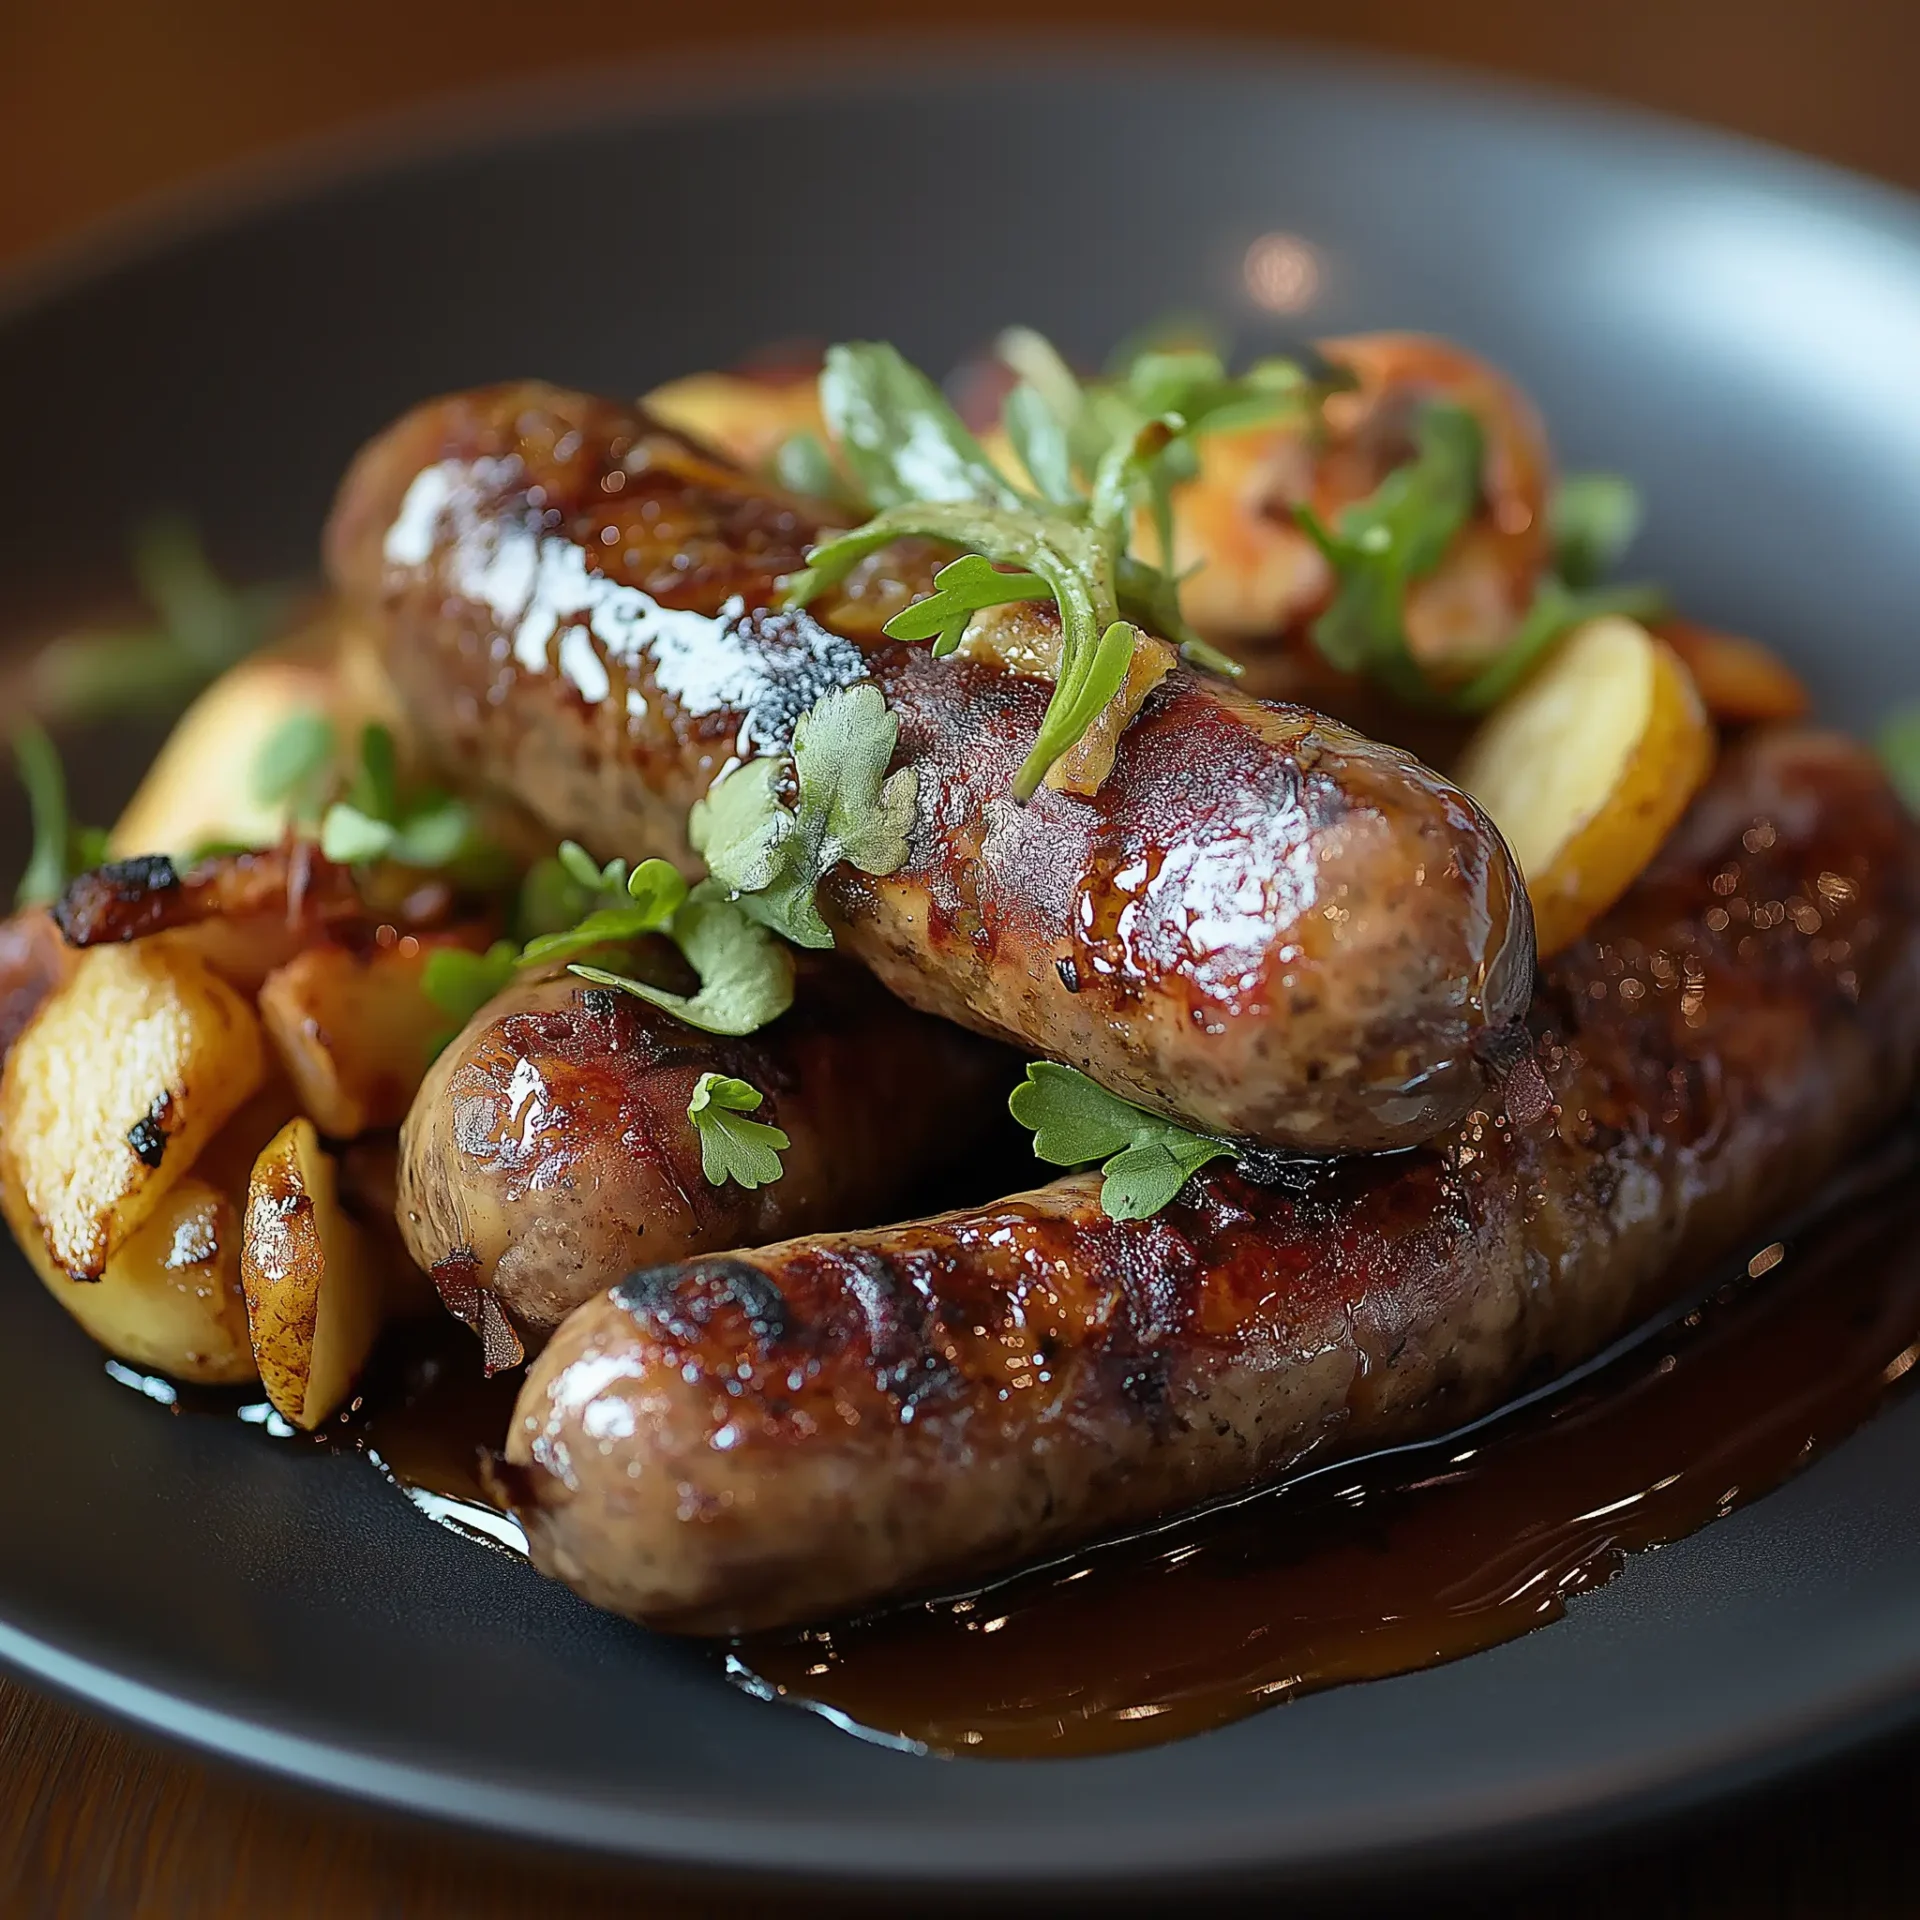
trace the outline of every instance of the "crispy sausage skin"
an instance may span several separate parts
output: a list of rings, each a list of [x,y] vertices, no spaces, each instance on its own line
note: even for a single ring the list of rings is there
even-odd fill
[[[1813,1188],[1909,1097],[1920,1047],[1920,854],[1913,829],[1865,751],[1829,736],[1772,734],[1733,751],[1658,863],[1587,941],[1548,967],[1531,1010],[1534,1052],[1506,1082],[1506,1105],[1473,1112],[1447,1139],[1412,1154],[1332,1163],[1271,1186],[1208,1169],[1162,1215],[1141,1223],[1107,1221],[1086,1175],[986,1208],[895,1229],[827,1236],[639,1273],[570,1318],[528,1375],[499,1473],[541,1565],[596,1603],[666,1628],[711,1634],[830,1616],[903,1590],[968,1580],[1255,1484],[1311,1453],[1354,1452],[1444,1430],[1591,1353]]]
[[[1019,1073],[1015,1057],[969,1033],[910,1011],[845,962],[807,960],[794,1009],[750,1039],[725,1039],[696,1030],[630,994],[589,984],[560,970],[513,982],[441,1053],[417,1095],[403,1131],[398,1216],[411,1256],[437,1280],[444,1302],[481,1335],[491,1364],[516,1361],[518,1336],[543,1337],[573,1309],[637,1266],[878,1218],[909,1203],[929,1176],[972,1155]],[[765,1098],[749,1118],[780,1127],[790,1138],[780,1180],[754,1189],[708,1183],[688,1100],[706,1071],[748,1080]]]
[[[1320,1152],[1400,1147],[1454,1122],[1480,1093],[1475,1044],[1523,1012],[1531,964],[1531,920],[1510,856],[1474,803],[1411,758],[1297,708],[1270,707],[1176,666],[1121,738],[1114,769],[1094,798],[1044,789],[1023,809],[1008,793],[1051,690],[1044,678],[883,639],[879,625],[926,587],[937,554],[896,550],[815,613],[772,610],[821,528],[821,509],[765,490],[625,407],[531,384],[461,395],[418,408],[365,451],[347,478],[329,530],[330,566],[350,599],[381,627],[400,694],[445,764],[493,780],[598,854],[685,853],[687,807],[735,757],[782,749],[797,716],[833,687],[876,681],[900,723],[899,762],[920,772],[909,863],[885,880],[839,868],[821,890],[843,945],[909,1003],[1079,1066],[1116,1091],[1211,1131]]]

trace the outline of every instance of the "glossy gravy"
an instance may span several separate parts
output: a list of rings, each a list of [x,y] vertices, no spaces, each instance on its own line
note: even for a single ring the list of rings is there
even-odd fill
[[[1609,1582],[1630,1553],[1660,1547],[1767,1492],[1872,1415],[1920,1354],[1920,1128],[1908,1129],[1871,1156],[1792,1231],[1757,1248],[1695,1309],[1638,1335],[1580,1373],[1454,1436],[1308,1472],[1240,1502],[962,1594],[897,1607],[848,1624],[737,1640],[716,1653],[728,1678],[755,1695],[808,1707],[867,1737],[946,1756],[1057,1757],[1119,1751],[1201,1732],[1307,1691],[1411,1671],[1493,1646],[1560,1617],[1570,1597]],[[475,1471],[479,1450],[501,1444],[518,1379],[480,1380],[469,1335],[451,1323],[407,1329],[385,1347],[361,1401],[328,1441],[363,1451],[429,1518],[490,1545],[525,1552],[517,1525],[491,1505]]]
[[[891,1610],[851,1624],[739,1641],[724,1658],[731,1678],[757,1694],[809,1706],[858,1731],[935,1753],[1011,1758],[1114,1752],[1197,1733],[1307,1691],[1419,1669],[1487,1648],[1561,1617],[1569,1597],[1607,1583],[1630,1554],[1677,1540],[1774,1487],[1870,1416],[1920,1353],[1920,1156],[1909,1137],[1880,1153],[1795,1232],[1761,1247],[1703,1305],[1529,1401],[1451,1438],[1322,1469],[1216,1511],[964,1595]]]

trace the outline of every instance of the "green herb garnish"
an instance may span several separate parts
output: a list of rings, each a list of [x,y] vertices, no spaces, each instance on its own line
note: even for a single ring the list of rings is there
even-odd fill
[[[709,1071],[700,1074],[686,1110],[699,1138],[703,1175],[711,1185],[720,1186],[730,1179],[749,1190],[780,1180],[784,1171],[778,1155],[792,1144],[785,1132],[775,1126],[743,1117],[763,1106],[764,1095],[746,1081]]]
[[[1403,621],[1408,585],[1433,572],[1479,502],[1483,436],[1473,413],[1448,401],[1426,405],[1415,428],[1415,456],[1388,474],[1371,496],[1344,509],[1331,529],[1305,504],[1295,508],[1297,519],[1333,568],[1338,584],[1333,601],[1312,627],[1312,640],[1329,663],[1347,672],[1365,673],[1405,700],[1423,705],[1433,696],[1429,681],[1411,653]]]
[[[107,852],[107,835],[103,830],[76,825],[71,816],[65,774],[57,748],[41,725],[27,720],[16,729],[13,740],[16,765],[30,804],[32,839],[29,861],[16,889],[15,902],[19,908],[46,905],[57,899],[72,878],[104,862]]]
[[[1216,1158],[1237,1154],[1230,1142],[1194,1133],[1111,1094],[1076,1069],[1043,1060],[1029,1065],[1025,1080],[1012,1091],[1008,1105],[1014,1119],[1034,1132],[1033,1149],[1038,1158],[1064,1167],[1102,1163],[1101,1206],[1110,1219],[1123,1220],[1148,1218],[1169,1204],[1195,1172]]]
[[[1556,575],[1568,587],[1579,591],[1593,586],[1615,567],[1636,536],[1643,522],[1643,507],[1637,487],[1625,477],[1608,473],[1594,472],[1562,476],[1554,492],[1549,511]]]
[[[429,953],[422,975],[422,989],[429,1001],[452,1021],[456,1032],[513,979],[519,951],[511,941],[495,941],[483,954],[450,947],[436,947]],[[441,1037],[440,1045],[452,1037],[451,1033]]]
[[[1628,584],[1574,591],[1549,574],[1538,583],[1533,603],[1503,650],[1474,676],[1445,695],[1444,705],[1456,712],[1470,716],[1487,712],[1512,692],[1544,655],[1577,626],[1604,615],[1619,615],[1642,621],[1656,618],[1667,609],[1665,591],[1652,586]]]
[[[1140,630],[1151,628],[1215,671],[1236,669],[1184,625],[1172,576],[1171,489],[1191,469],[1191,436],[1300,405],[1311,387],[1292,362],[1266,362],[1236,380],[1208,353],[1143,354],[1120,382],[1086,389],[1040,336],[1021,330],[1003,338],[1002,353],[1023,377],[1006,404],[1007,431],[1028,472],[1025,487],[1000,471],[930,380],[884,343],[843,344],[830,349],[821,381],[822,408],[848,469],[877,512],[866,524],[813,550],[788,589],[788,604],[803,605],[845,578],[863,559],[904,537],[924,537],[956,546],[989,566],[936,580],[936,594],[886,624],[891,638],[935,638],[951,652],[971,615],[985,607],[1044,596],[1060,609],[1061,649],[1054,690],[1034,745],[1014,782],[1014,796],[1024,802],[1123,685]],[[1161,566],[1152,566],[1128,552],[1134,514],[1144,504],[1158,530]]]
[[[123,630],[85,631],[57,638],[40,651],[32,666],[31,698],[36,710],[57,718],[85,719],[176,710],[220,673],[254,650],[283,619],[293,602],[293,591],[282,584],[233,588],[212,569],[191,523],[175,515],[150,520],[135,530],[131,545],[132,568],[143,596],[156,617],[152,625]]]
[[[863,512],[867,509],[835,465],[831,454],[817,433],[802,428],[788,435],[777,445],[767,465],[771,477],[784,488],[838,506],[852,506]]]
[[[1880,757],[1893,784],[1910,810],[1920,816],[1920,703],[1897,710],[1880,728],[1876,743]]]
[[[703,1031],[734,1037],[752,1033],[781,1015],[793,1004],[794,972],[790,952],[765,926],[749,918],[711,879],[694,888],[673,918],[669,934],[701,981],[698,993],[686,997],[606,969],[575,963],[568,970],[594,984],[629,992]]]
[[[263,806],[285,806],[290,818],[317,819],[335,777],[338,743],[335,725],[326,715],[311,710],[291,713],[260,746],[251,768],[250,781],[253,798]]]
[[[1554,506],[1559,571],[1541,576],[1529,609],[1499,654],[1459,686],[1437,686],[1411,652],[1403,617],[1408,586],[1432,574],[1480,504],[1483,436],[1475,416],[1454,402],[1432,401],[1423,409],[1415,430],[1415,456],[1389,474],[1370,497],[1345,509],[1331,530],[1303,505],[1295,515],[1333,567],[1338,583],[1334,600],[1313,626],[1311,637],[1323,656],[1341,670],[1367,674],[1406,704],[1470,715],[1484,713],[1513,690],[1539,660],[1574,627],[1605,613],[1654,618],[1667,607],[1662,591],[1642,585],[1595,586],[1595,578],[1625,547],[1638,525],[1638,500],[1629,483],[1607,475],[1574,476],[1561,485]]]
[[[414,869],[433,870],[483,865],[493,852],[482,842],[471,808],[439,789],[403,790],[399,777],[397,745],[389,728],[376,723],[362,729],[354,765],[342,769],[336,728],[325,714],[309,711],[292,714],[261,744],[250,773],[254,798],[263,805],[285,805],[290,822],[310,828],[317,822],[321,852],[340,864],[361,865],[383,860]]]
[[[397,750],[391,730],[375,722],[362,729],[357,766],[351,772],[345,796],[329,804],[320,822],[320,847],[326,858],[351,866],[382,860],[414,869],[434,870],[452,867],[485,852],[470,807],[437,789],[404,794],[399,783]]]
[[[749,1034],[786,1011],[793,998],[793,966],[786,948],[732,904],[712,881],[691,890],[670,862],[649,858],[630,872],[622,859],[598,866],[578,844],[565,841],[552,859],[538,863],[522,889],[522,920],[538,876],[539,908],[574,912],[572,925],[547,927],[522,944],[499,940],[483,954],[441,948],[429,956],[422,983],[431,1002],[461,1026],[524,969],[562,963],[583,980],[632,993],[704,1030],[727,1035]],[[575,957],[656,934],[672,939],[701,981],[699,993],[685,997],[609,969],[578,963]]]
[[[886,774],[897,742],[898,724],[877,687],[862,685],[825,694],[795,725],[791,756],[765,756],[730,770],[691,810],[688,835],[720,888],[752,919],[804,947],[830,948],[834,939],[816,904],[816,887],[827,871],[844,862],[874,876],[892,873],[905,863],[919,780],[912,768]],[[796,793],[791,808],[779,796],[789,775]]]
[[[668,861],[649,858],[628,874],[625,861],[612,861],[595,876],[599,904],[592,905],[571,927],[535,936],[523,947],[518,965],[529,966],[569,961],[598,947],[632,941],[645,935],[669,931],[689,892],[686,881]],[[570,854],[591,866],[590,860],[575,843],[567,842],[560,851],[562,860]]]

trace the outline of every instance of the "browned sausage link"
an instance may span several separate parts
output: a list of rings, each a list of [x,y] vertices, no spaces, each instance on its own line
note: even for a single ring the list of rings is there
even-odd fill
[[[668,1628],[713,1633],[822,1617],[907,1589],[966,1580],[1256,1484],[1308,1453],[1355,1452],[1446,1429],[1591,1353],[1820,1181],[1910,1094],[1920,1042],[1920,854],[1912,828],[1865,752],[1828,736],[1770,736],[1732,754],[1662,860],[1586,943],[1553,962],[1533,1007],[1536,1053],[1510,1080],[1505,1112],[1475,1112],[1445,1143],[1408,1155],[1332,1163],[1290,1185],[1207,1172],[1159,1218],[1122,1225],[1102,1216],[1091,1177],[893,1231],[835,1235],[638,1274],[564,1324],[524,1385],[502,1473],[540,1565],[597,1603]]]
[[[403,1131],[399,1218],[413,1258],[434,1276],[449,1307],[480,1332],[491,1357],[515,1357],[505,1323],[538,1337],[637,1265],[897,1215],[938,1171],[965,1165],[1018,1075],[1014,1057],[968,1033],[909,1011],[848,964],[824,960],[803,964],[795,1008],[750,1040],[724,1039],[697,1031],[631,995],[553,973],[519,980],[482,1010],[428,1072]],[[708,1183],[688,1101],[704,1072],[745,1079],[765,1097],[749,1116],[790,1136],[779,1181],[753,1189]]]
[[[819,531],[817,509],[767,492],[620,407],[552,389],[517,386],[422,407],[365,451],[345,485],[328,538],[335,576],[384,627],[394,680],[445,762],[489,776],[599,854],[681,853],[687,808],[736,754],[780,749],[797,716],[829,689],[874,679],[901,723],[899,762],[919,770],[919,809],[908,865],[883,881],[840,870],[824,891],[844,945],[909,1002],[1081,1067],[1119,1093],[1221,1133],[1327,1151],[1407,1145],[1457,1119],[1478,1092],[1474,1042],[1522,1012],[1532,963],[1526,898],[1498,836],[1469,800],[1412,759],[1299,710],[1265,706],[1178,668],[1149,697],[1096,798],[1044,790],[1024,809],[1008,793],[1051,691],[1046,680],[881,639],[878,625],[927,582],[928,555],[893,554],[821,614],[768,611]]]

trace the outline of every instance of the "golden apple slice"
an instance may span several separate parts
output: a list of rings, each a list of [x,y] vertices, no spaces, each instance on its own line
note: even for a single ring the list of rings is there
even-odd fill
[[[1616,901],[1653,857],[1708,774],[1715,752],[1715,733],[1694,683],[1675,651],[1632,620],[1607,616],[1581,626],[1480,726],[1465,748],[1455,776],[1492,816],[1522,869],[1535,914],[1537,947],[1544,958],[1572,943]]]
[[[384,1284],[376,1258],[360,1229],[340,1205],[335,1164],[323,1150],[310,1119],[295,1118],[270,1142],[255,1164],[245,1214],[241,1268],[253,1356],[270,1403],[287,1419],[308,1431],[318,1426],[348,1400],[384,1318]]]
[[[16,1042],[0,1082],[0,1173],[55,1267],[81,1281],[97,1280],[215,1133],[263,1083],[266,1054],[259,1022],[246,1002],[195,955],[158,942],[88,948]]]

